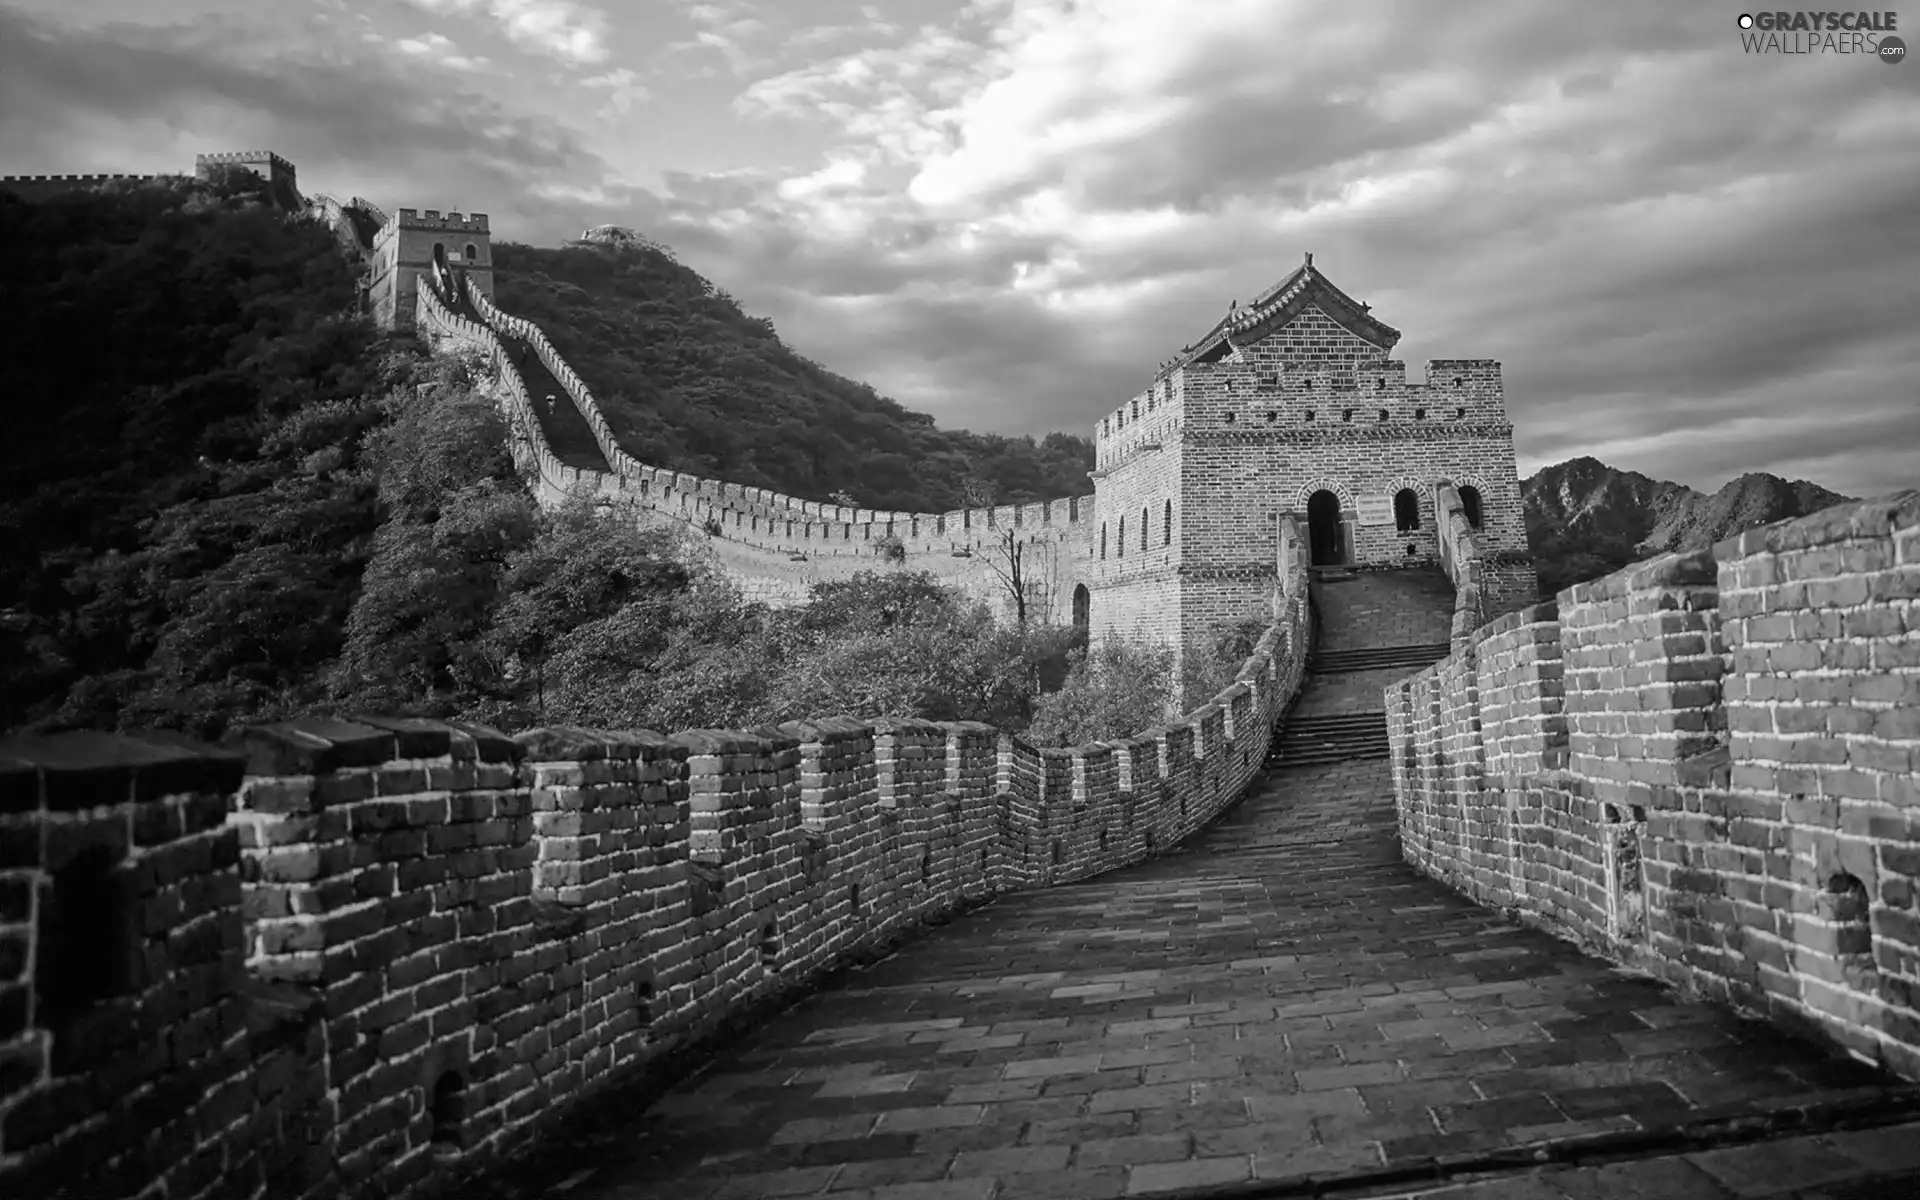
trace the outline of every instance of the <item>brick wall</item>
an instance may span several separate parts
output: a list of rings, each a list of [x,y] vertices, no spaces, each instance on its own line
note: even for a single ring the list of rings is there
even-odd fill
[[[1294,556],[1277,620],[1230,687],[1171,726],[1112,743],[1041,749],[982,724],[824,719],[753,731],[625,732],[545,728],[512,737],[464,723],[358,717],[247,727],[222,751],[162,737],[77,733],[0,743],[0,1194],[123,1200],[163,1182],[168,1198],[430,1195],[522,1146],[575,1104],[927,920],[1011,890],[1088,878],[1171,847],[1228,806],[1257,772],[1302,673],[1312,631],[1303,567]]]
[[[0,176],[0,192],[10,193],[28,202],[35,202],[76,191],[89,190],[105,187],[147,183],[171,177],[156,175],[112,174],[76,174],[72,175],[16,175]]]
[[[1452,657],[1386,691],[1403,852],[1409,862],[1485,904],[1503,908],[1703,994],[1748,1007],[1920,1079],[1920,815],[1920,492],[1908,492],[1750,531],[1706,551],[1650,559],[1458,636]]]

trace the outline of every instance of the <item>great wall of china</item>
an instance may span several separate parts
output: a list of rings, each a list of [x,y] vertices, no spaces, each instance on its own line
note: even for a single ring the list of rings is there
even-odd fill
[[[1712,553],[1655,559],[1526,608],[1531,577],[1512,557],[1519,510],[1496,447],[1511,431],[1495,406],[1479,419],[1497,451],[1477,470],[1425,431],[1433,392],[1396,397],[1367,431],[1302,432],[1315,415],[1358,410],[1354,376],[1223,372],[1178,419],[1101,448],[1102,473],[1146,461],[1172,443],[1291,446],[1305,480],[1239,517],[1272,529],[1248,589],[1274,620],[1232,686],[1168,726],[1112,743],[1049,750],[979,724],[821,719],[754,731],[531,731],[512,737],[475,725],[358,715],[246,728],[215,749],[163,734],[72,733],[0,742],[0,1183],[18,1195],[99,1199],[436,1196],[530,1145],[570,1113],[935,918],[1020,890],[1091,879],[1169,849],[1233,806],[1264,769],[1364,749],[1344,724],[1297,749],[1316,718],[1384,726],[1407,861],[1470,896],[1920,1077],[1912,809],[1920,740],[1920,496],[1865,503],[1743,535]],[[871,544],[891,532],[909,546],[908,563],[984,594],[974,555],[1009,526],[1073,545],[1117,587],[1140,583],[1100,557],[1091,498],[938,515],[852,510],[657,470],[625,454],[590,391],[531,324],[509,316],[443,261],[411,295],[419,333],[482,354],[543,504],[580,492],[721,530],[715,550],[769,599],[795,599],[822,569],[873,568]],[[1451,654],[1347,718],[1292,717],[1316,639],[1315,554],[1395,551],[1403,541],[1411,575],[1441,570],[1452,593]],[[520,364],[522,347],[590,432],[600,466],[566,462]],[[1110,419],[1115,438],[1209,372],[1187,362]],[[1353,487],[1327,476],[1378,456],[1386,428],[1425,456]],[[1384,535],[1360,501],[1406,478],[1416,517]],[[1461,385],[1483,366],[1432,364],[1428,389]],[[1427,660],[1387,645],[1359,663],[1408,670]],[[1313,316],[1286,338],[1338,338]],[[1301,511],[1335,495],[1339,521]],[[1118,508],[1159,512],[1131,491]]]

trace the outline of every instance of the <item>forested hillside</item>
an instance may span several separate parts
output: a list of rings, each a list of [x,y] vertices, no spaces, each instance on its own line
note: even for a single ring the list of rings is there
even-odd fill
[[[245,175],[212,185],[183,180],[123,186],[28,204],[0,193],[0,307],[8,334],[0,378],[8,434],[0,458],[0,728],[172,728],[211,738],[236,723],[318,712],[465,716],[516,730],[539,722],[666,729],[761,723],[836,713],[986,719],[1054,741],[1127,734],[1160,718],[1166,664],[1150,656],[1086,663],[1058,690],[1071,630],[997,628],[985,609],[902,571],[819,589],[811,605],[775,614],[748,603],[710,568],[696,538],[583,506],[542,513],[510,457],[505,427],[469,361],[431,355],[411,337],[387,337],[356,312],[356,278],[322,225],[285,217]],[[864,412],[868,435],[921,452],[987,447],[965,472],[1023,488],[1022,445],[994,460],[991,442],[935,432],[866,391],[796,360],[700,281],[654,261],[568,253],[551,262],[659,275],[681,290],[646,292],[656,331],[674,332],[656,352],[673,422],[656,426],[715,473],[764,445],[715,433],[728,404],[778,416],[782,396],[844,431]],[[868,502],[938,507],[948,494],[859,491],[856,442],[815,443],[836,472],[821,479]],[[580,346],[633,313],[602,317],[587,303]],[[764,382],[759,390],[702,384],[702,370]],[[528,287],[576,303],[571,285],[533,281]],[[564,345],[567,324],[540,314]]]
[[[728,295],[668,255],[652,247],[577,244],[555,249],[508,244],[494,245],[497,300],[505,311],[535,321],[594,391],[623,446],[644,462],[822,501],[844,491],[862,506],[905,511],[948,511],[963,506],[969,477],[985,480],[996,503],[1020,503],[1089,493],[1094,456],[1090,439],[1056,432],[1038,440],[938,429],[932,420],[801,357],[779,340],[770,322],[746,315]]]

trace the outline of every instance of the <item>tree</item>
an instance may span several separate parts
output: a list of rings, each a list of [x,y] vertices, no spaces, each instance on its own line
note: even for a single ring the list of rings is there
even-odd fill
[[[1017,624],[1023,628],[1027,625],[1032,587],[1028,566],[1029,544],[1021,540],[1019,528],[1009,526],[1001,530],[989,547],[989,552],[985,561],[1010,598]]]

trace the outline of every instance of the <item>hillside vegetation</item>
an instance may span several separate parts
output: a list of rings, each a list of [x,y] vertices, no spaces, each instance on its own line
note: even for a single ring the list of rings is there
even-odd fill
[[[1090,439],[1057,432],[1038,440],[939,429],[932,420],[803,358],[779,341],[770,321],[745,315],[729,295],[652,246],[578,244],[548,249],[505,243],[494,246],[496,299],[505,311],[534,321],[593,389],[622,445],[643,462],[825,502],[843,491],[863,506],[902,511],[947,511],[965,506],[968,480],[984,481],[994,503],[1022,503],[1090,493],[1094,451]]]
[[[900,570],[818,589],[811,605],[777,613],[746,603],[685,534],[584,507],[541,513],[511,459],[504,424],[467,360],[429,356],[413,338],[384,336],[355,312],[357,279],[322,225],[286,218],[247,175],[210,185],[186,180],[130,185],[30,205],[0,194],[0,296],[14,335],[0,371],[8,427],[0,489],[0,727],[172,728],[211,738],[237,722],[354,711],[469,717],[516,729],[547,722],[664,729],[755,724],[834,713],[981,719],[1057,742],[1133,732],[1163,715],[1165,666],[1144,653],[1070,662],[1071,630],[996,628],[986,609]],[[880,442],[947,457],[942,468],[999,481],[1011,492],[1033,485],[1024,443],[941,433],[873,394],[801,362],[699,279],[652,258],[605,263],[589,251],[547,260],[624,278],[671,283],[645,297],[671,422],[656,427],[688,456],[670,462],[722,472],[766,447],[722,436],[734,414],[800,394],[838,435],[815,446],[836,471],[823,484],[860,491],[849,465]],[[867,491],[866,502],[938,507],[949,495]],[[701,371],[762,381],[758,388],[703,386]],[[767,484],[801,490],[797,478],[766,477]]]

